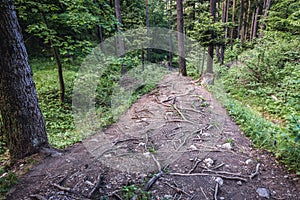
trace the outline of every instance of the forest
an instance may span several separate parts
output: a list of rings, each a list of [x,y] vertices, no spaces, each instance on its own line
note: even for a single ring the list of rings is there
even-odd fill
[[[19,176],[14,166],[21,160],[38,152],[42,146],[52,151],[68,149],[84,140],[88,136],[78,131],[73,116],[73,99],[74,87],[80,68],[88,56],[94,53],[95,48],[99,48],[101,52],[112,51],[114,56],[101,62],[107,67],[97,81],[96,95],[94,104],[99,120],[97,124],[99,130],[118,122],[112,103],[114,92],[122,76],[140,68],[144,70],[149,66],[159,66],[159,69],[150,67],[148,73],[154,79],[135,89],[129,100],[129,105],[133,104],[143,95],[152,91],[160,80],[159,73],[176,72],[181,75],[191,77],[195,84],[202,84],[223,105],[245,135],[251,139],[255,148],[266,150],[276,157],[277,161],[293,174],[300,175],[300,21],[300,2],[296,0],[113,0],[0,0],[0,7],[0,108],[0,194],[4,195],[18,182]],[[153,31],[156,26],[167,30],[166,45],[169,50],[155,49],[143,45],[159,43],[163,40]],[[138,34],[145,35],[143,39],[135,41],[138,49],[127,51],[131,42],[121,39],[136,38]],[[105,46],[105,42],[113,38],[114,47],[110,50]],[[26,115],[24,106],[30,105],[35,110]],[[20,29],[19,39],[8,38]],[[15,55],[8,45],[16,41],[21,43],[14,45]],[[202,47],[198,49],[186,50],[192,46]],[[132,30],[142,30],[126,36]],[[15,73],[25,78],[17,80]],[[125,113],[127,107],[121,109],[120,114]],[[186,44],[189,40],[193,41],[191,46]],[[189,51],[189,56],[184,55]]]

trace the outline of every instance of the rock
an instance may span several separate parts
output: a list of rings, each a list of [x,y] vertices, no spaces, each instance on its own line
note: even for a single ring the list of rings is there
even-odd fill
[[[269,190],[265,188],[258,188],[256,191],[260,197],[264,197],[269,199],[271,195]]]
[[[225,197],[221,197],[218,199],[222,200],[225,200]]]
[[[215,181],[221,186],[222,186],[224,182],[222,178],[218,177],[217,177]]]
[[[286,179],[290,176],[287,175],[285,175],[284,178]]]
[[[146,152],[142,154],[147,158],[150,158],[151,156],[150,152]]]
[[[211,158],[207,158],[203,161],[207,167],[211,167],[214,163],[214,162]]]
[[[232,146],[231,143],[226,143],[221,146],[223,149],[232,150]]]
[[[239,181],[238,180],[237,185],[241,185],[240,186],[243,184],[241,183],[243,182]]]
[[[173,196],[171,195],[164,195],[164,199],[168,199],[166,200],[170,199],[173,199]]]
[[[210,137],[212,135],[208,133],[203,133],[202,136],[206,137]]]
[[[188,148],[191,150],[197,150],[197,147],[194,145],[192,145]]]
[[[244,162],[248,165],[250,164],[254,161],[252,159],[248,159]]]

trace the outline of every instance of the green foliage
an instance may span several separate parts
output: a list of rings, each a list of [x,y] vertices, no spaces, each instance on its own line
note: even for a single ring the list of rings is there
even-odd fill
[[[123,186],[121,190],[122,194],[123,197],[127,200],[134,199],[132,198],[139,200],[145,200],[150,199],[150,194],[147,192],[146,192],[142,189],[134,185],[130,185],[126,186]]]
[[[297,35],[299,34],[300,26],[300,2],[297,0],[277,0],[272,4],[274,4],[269,12],[269,15],[266,22],[269,27],[270,31],[271,30],[281,31],[285,33],[288,32]]]
[[[0,180],[0,199],[2,199],[1,196],[3,196],[18,182],[18,178],[17,178],[16,174],[10,171],[9,172],[5,172],[5,171],[1,166],[0,169],[0,175],[1,173]]]
[[[33,36],[42,40],[45,44],[49,44],[52,46],[59,47],[60,53],[65,59],[73,59],[79,56],[84,56],[89,53],[97,40],[97,26],[101,26],[108,34],[113,28],[115,21],[113,11],[104,1],[99,1],[95,2],[91,1],[74,0],[60,1],[34,1],[36,0],[27,1],[19,0],[15,2],[19,17],[21,26],[26,30],[26,35],[29,35],[29,39]],[[40,44],[41,46],[45,46],[44,44]]]
[[[250,136],[256,146],[266,148],[272,152],[293,171],[299,171],[300,167],[300,141],[300,100],[300,67],[299,50],[300,44],[299,40],[295,37],[272,32],[266,32],[263,40],[252,49],[242,52],[240,58],[243,62],[238,66],[234,66],[228,69],[221,67],[218,71],[221,77],[220,84],[222,84],[217,86],[225,89],[224,90],[229,96],[220,98],[229,111],[246,135]],[[222,91],[214,89],[216,95],[222,96]]]

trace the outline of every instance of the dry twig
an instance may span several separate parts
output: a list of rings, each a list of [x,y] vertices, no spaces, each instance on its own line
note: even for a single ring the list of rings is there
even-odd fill
[[[215,188],[214,196],[214,200],[218,200],[217,196],[218,194],[219,187],[219,183],[217,181]]]
[[[256,167],[256,169],[254,173],[253,173],[249,176],[250,180],[254,178],[257,174],[258,176],[260,164],[259,162]]]
[[[187,192],[182,189],[177,187],[178,186],[174,186],[170,184],[167,182],[163,182],[163,183],[173,189],[178,193],[183,193],[189,196],[191,196],[191,195],[187,193]]]
[[[188,174],[191,174],[196,168],[199,164],[201,161],[202,163],[202,160],[198,160],[198,158],[196,162],[194,165],[191,170],[189,170]]]
[[[241,177],[227,176],[220,174],[216,174],[200,173],[189,174],[177,173],[170,173],[170,175],[177,176],[215,176],[217,175],[219,177],[230,180],[238,180],[246,182],[248,180],[246,179]]]

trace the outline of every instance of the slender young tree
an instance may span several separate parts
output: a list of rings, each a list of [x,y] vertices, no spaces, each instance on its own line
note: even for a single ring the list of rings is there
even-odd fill
[[[58,75],[60,87],[60,101],[63,102],[64,102],[65,96],[65,85],[63,76],[63,72],[62,65],[59,54],[59,49],[54,45],[52,40],[51,39],[49,40],[50,46],[51,46],[53,51],[54,57],[56,61],[58,71]],[[45,14],[43,11],[40,11],[40,12],[42,16],[43,21],[46,26],[49,31],[50,29],[50,27]]]
[[[171,68],[173,64],[173,38],[172,40],[173,34],[172,35],[173,25],[173,15],[172,10],[173,4],[173,0],[170,0],[169,17],[169,27],[170,31],[169,36],[169,50],[170,48],[169,55],[169,60],[168,64],[169,68]]]
[[[177,0],[177,6],[176,4],[177,12],[177,22],[178,40],[178,44],[179,62],[179,73],[183,75],[183,76],[187,76],[186,67],[185,53],[184,36],[184,29],[183,10],[183,0]]]
[[[260,25],[260,29],[259,38],[262,38],[263,36],[263,32],[265,29],[266,28],[265,25],[264,21],[266,20],[268,13],[269,9],[270,11],[271,4],[271,0],[264,0],[264,10],[263,17],[263,21],[261,21]]]
[[[260,9],[261,0],[258,0],[258,4],[256,10],[254,19],[253,24],[252,39],[252,40],[257,37],[258,25],[258,19],[261,8]]]
[[[214,49],[214,45],[212,44],[211,43],[208,47],[208,51],[207,64],[206,73],[214,74],[213,73],[213,65]],[[216,0],[210,0],[210,13],[213,19],[213,23],[215,23],[216,17]],[[212,40],[214,37],[214,33],[212,33]]]
[[[149,27],[150,29],[149,25],[150,27],[149,22],[149,5],[148,0],[146,0],[146,25],[147,33],[147,37],[150,37]],[[151,49],[147,48],[147,59],[150,63],[150,50]]]
[[[49,147],[45,127],[45,123],[38,102],[36,90],[32,75],[32,72],[28,62],[28,57],[14,7],[11,0],[2,0],[0,4],[0,77],[0,108],[3,124],[3,128],[8,144],[12,158],[17,159],[22,158],[37,152],[42,147]]]
[[[238,33],[238,38],[241,39],[242,39],[241,36],[242,36],[241,32],[243,24],[243,19],[244,7],[243,2],[245,1],[241,0],[240,1],[240,8],[239,12],[238,25],[238,31],[237,29]]]
[[[231,47],[233,47],[234,33],[234,28],[235,18],[235,14],[236,0],[233,0],[232,11],[232,23],[233,25],[231,29],[230,39],[230,43]]]

